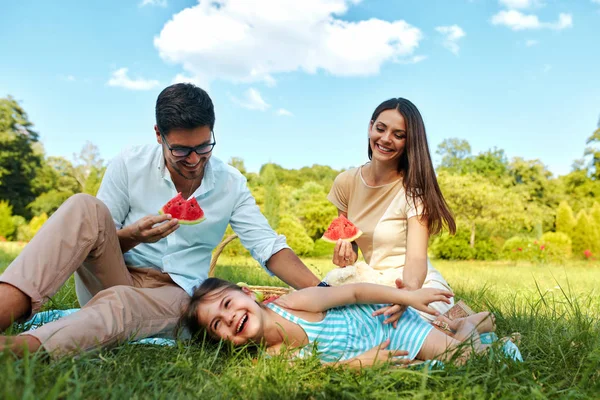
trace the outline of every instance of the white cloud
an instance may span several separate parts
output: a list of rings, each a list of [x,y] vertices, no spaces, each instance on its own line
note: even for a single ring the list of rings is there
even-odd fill
[[[435,30],[443,35],[444,37],[443,45],[454,54],[458,56],[459,49],[458,40],[467,35],[458,25],[453,25],[451,26],[440,26],[435,28]]]
[[[542,1],[538,0],[499,0],[499,3],[511,9],[526,9],[544,5],[543,4]]]
[[[159,82],[156,80],[148,80],[140,78],[133,79],[128,76],[128,68],[120,68],[114,72],[108,82],[107,82],[109,86],[120,87],[132,90],[149,90],[159,85]]]
[[[591,0],[591,2],[596,4],[600,4],[600,0]]]
[[[531,39],[527,39],[529,40],[526,40],[525,45],[527,47],[531,47],[536,45],[540,42],[537,40]]]
[[[160,55],[167,62],[181,65],[188,76],[205,81],[220,79],[236,82],[263,82],[274,86],[276,74],[298,71],[313,73],[321,71],[338,76],[363,76],[377,74],[384,62],[404,62],[412,56],[422,37],[422,31],[402,20],[390,22],[374,18],[352,22],[340,20],[339,16],[347,12],[348,7],[361,0],[257,0],[252,2],[245,0],[216,0],[201,2],[174,15],[153,41]]]
[[[515,10],[509,10],[507,11],[501,11],[492,17],[491,21],[493,25],[504,25],[511,29],[516,31],[530,29],[549,29],[560,30],[571,27],[573,26],[572,17],[570,14],[565,14],[563,13],[559,14],[559,20],[553,23],[541,22],[537,16],[532,14],[527,15]]]
[[[293,113],[285,109],[281,108],[277,110],[276,114],[279,116],[293,116]]]
[[[147,6],[148,5],[153,6],[166,7],[167,5],[167,0],[142,0],[139,5],[141,7]]]
[[[243,107],[251,110],[266,111],[270,106],[262,97],[260,93],[255,88],[249,88],[245,93],[243,99],[239,99],[235,97],[232,97],[232,100],[238,104]]]

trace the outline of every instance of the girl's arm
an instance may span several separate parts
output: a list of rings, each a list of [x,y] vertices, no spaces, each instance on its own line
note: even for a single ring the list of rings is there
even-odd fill
[[[405,264],[403,275],[403,280],[405,287],[409,290],[421,289],[427,275],[427,250],[429,237],[429,233],[427,227],[427,219],[420,220],[420,216],[415,216],[408,219],[407,236],[407,244]]]
[[[438,289],[426,288],[413,291],[409,291],[376,284],[364,283],[359,283],[333,287],[311,287],[296,291],[280,298],[275,302],[286,308],[311,312],[323,312],[331,308],[351,304],[385,304],[390,303],[407,305],[424,312],[437,315],[436,311],[428,307],[429,303],[440,301],[449,303],[449,298],[454,295],[450,292]]]

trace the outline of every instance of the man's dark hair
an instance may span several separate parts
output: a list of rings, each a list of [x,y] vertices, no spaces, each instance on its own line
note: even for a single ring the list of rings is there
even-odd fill
[[[215,122],[214,107],[212,101],[206,91],[190,83],[178,83],[165,88],[159,95],[157,99],[155,112],[156,116],[156,124],[161,134],[167,136],[172,129],[193,129],[204,126],[209,126],[212,132]]]

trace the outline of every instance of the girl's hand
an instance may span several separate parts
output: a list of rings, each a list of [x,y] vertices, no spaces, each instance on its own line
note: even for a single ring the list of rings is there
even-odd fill
[[[396,304],[391,306],[383,307],[375,311],[372,315],[374,317],[384,314],[388,318],[383,321],[383,324],[387,324],[392,323],[394,328],[397,328],[398,321],[406,309],[405,305]],[[398,289],[406,289],[402,279],[398,278],[395,280],[395,284]]]
[[[420,311],[436,316],[438,316],[439,312],[427,306],[431,303],[440,301],[445,303],[450,304],[450,299],[454,296],[451,292],[444,290],[432,288],[421,288],[421,289],[410,291],[406,293],[408,297],[407,305],[412,307]]]
[[[400,358],[409,354],[408,351],[400,350],[386,350],[390,343],[390,339],[386,339],[384,342],[363,353],[352,359],[352,363],[358,363],[362,367],[375,366],[384,363],[389,363],[393,366],[405,366],[409,364],[410,360],[406,358]]]
[[[334,250],[332,262],[339,267],[345,267],[349,265],[353,265],[356,261],[359,255],[353,249],[352,243],[339,239],[336,243]]]

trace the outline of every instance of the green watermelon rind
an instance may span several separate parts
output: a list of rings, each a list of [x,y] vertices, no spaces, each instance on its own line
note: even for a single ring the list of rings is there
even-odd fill
[[[200,223],[204,221],[207,217],[203,216],[195,220],[183,220],[178,218],[178,223],[181,225],[195,225]],[[158,212],[161,216],[167,213],[162,209],[173,199],[171,199]],[[174,197],[174,198],[181,195],[180,191],[177,196]],[[183,199],[185,200],[187,204],[187,200]]]
[[[358,230],[358,232],[353,236],[349,238],[342,238],[334,240],[326,237],[324,234],[321,239],[326,242],[334,244],[337,243],[338,240],[341,240],[347,242],[352,242],[359,238],[363,233],[362,231]]]

